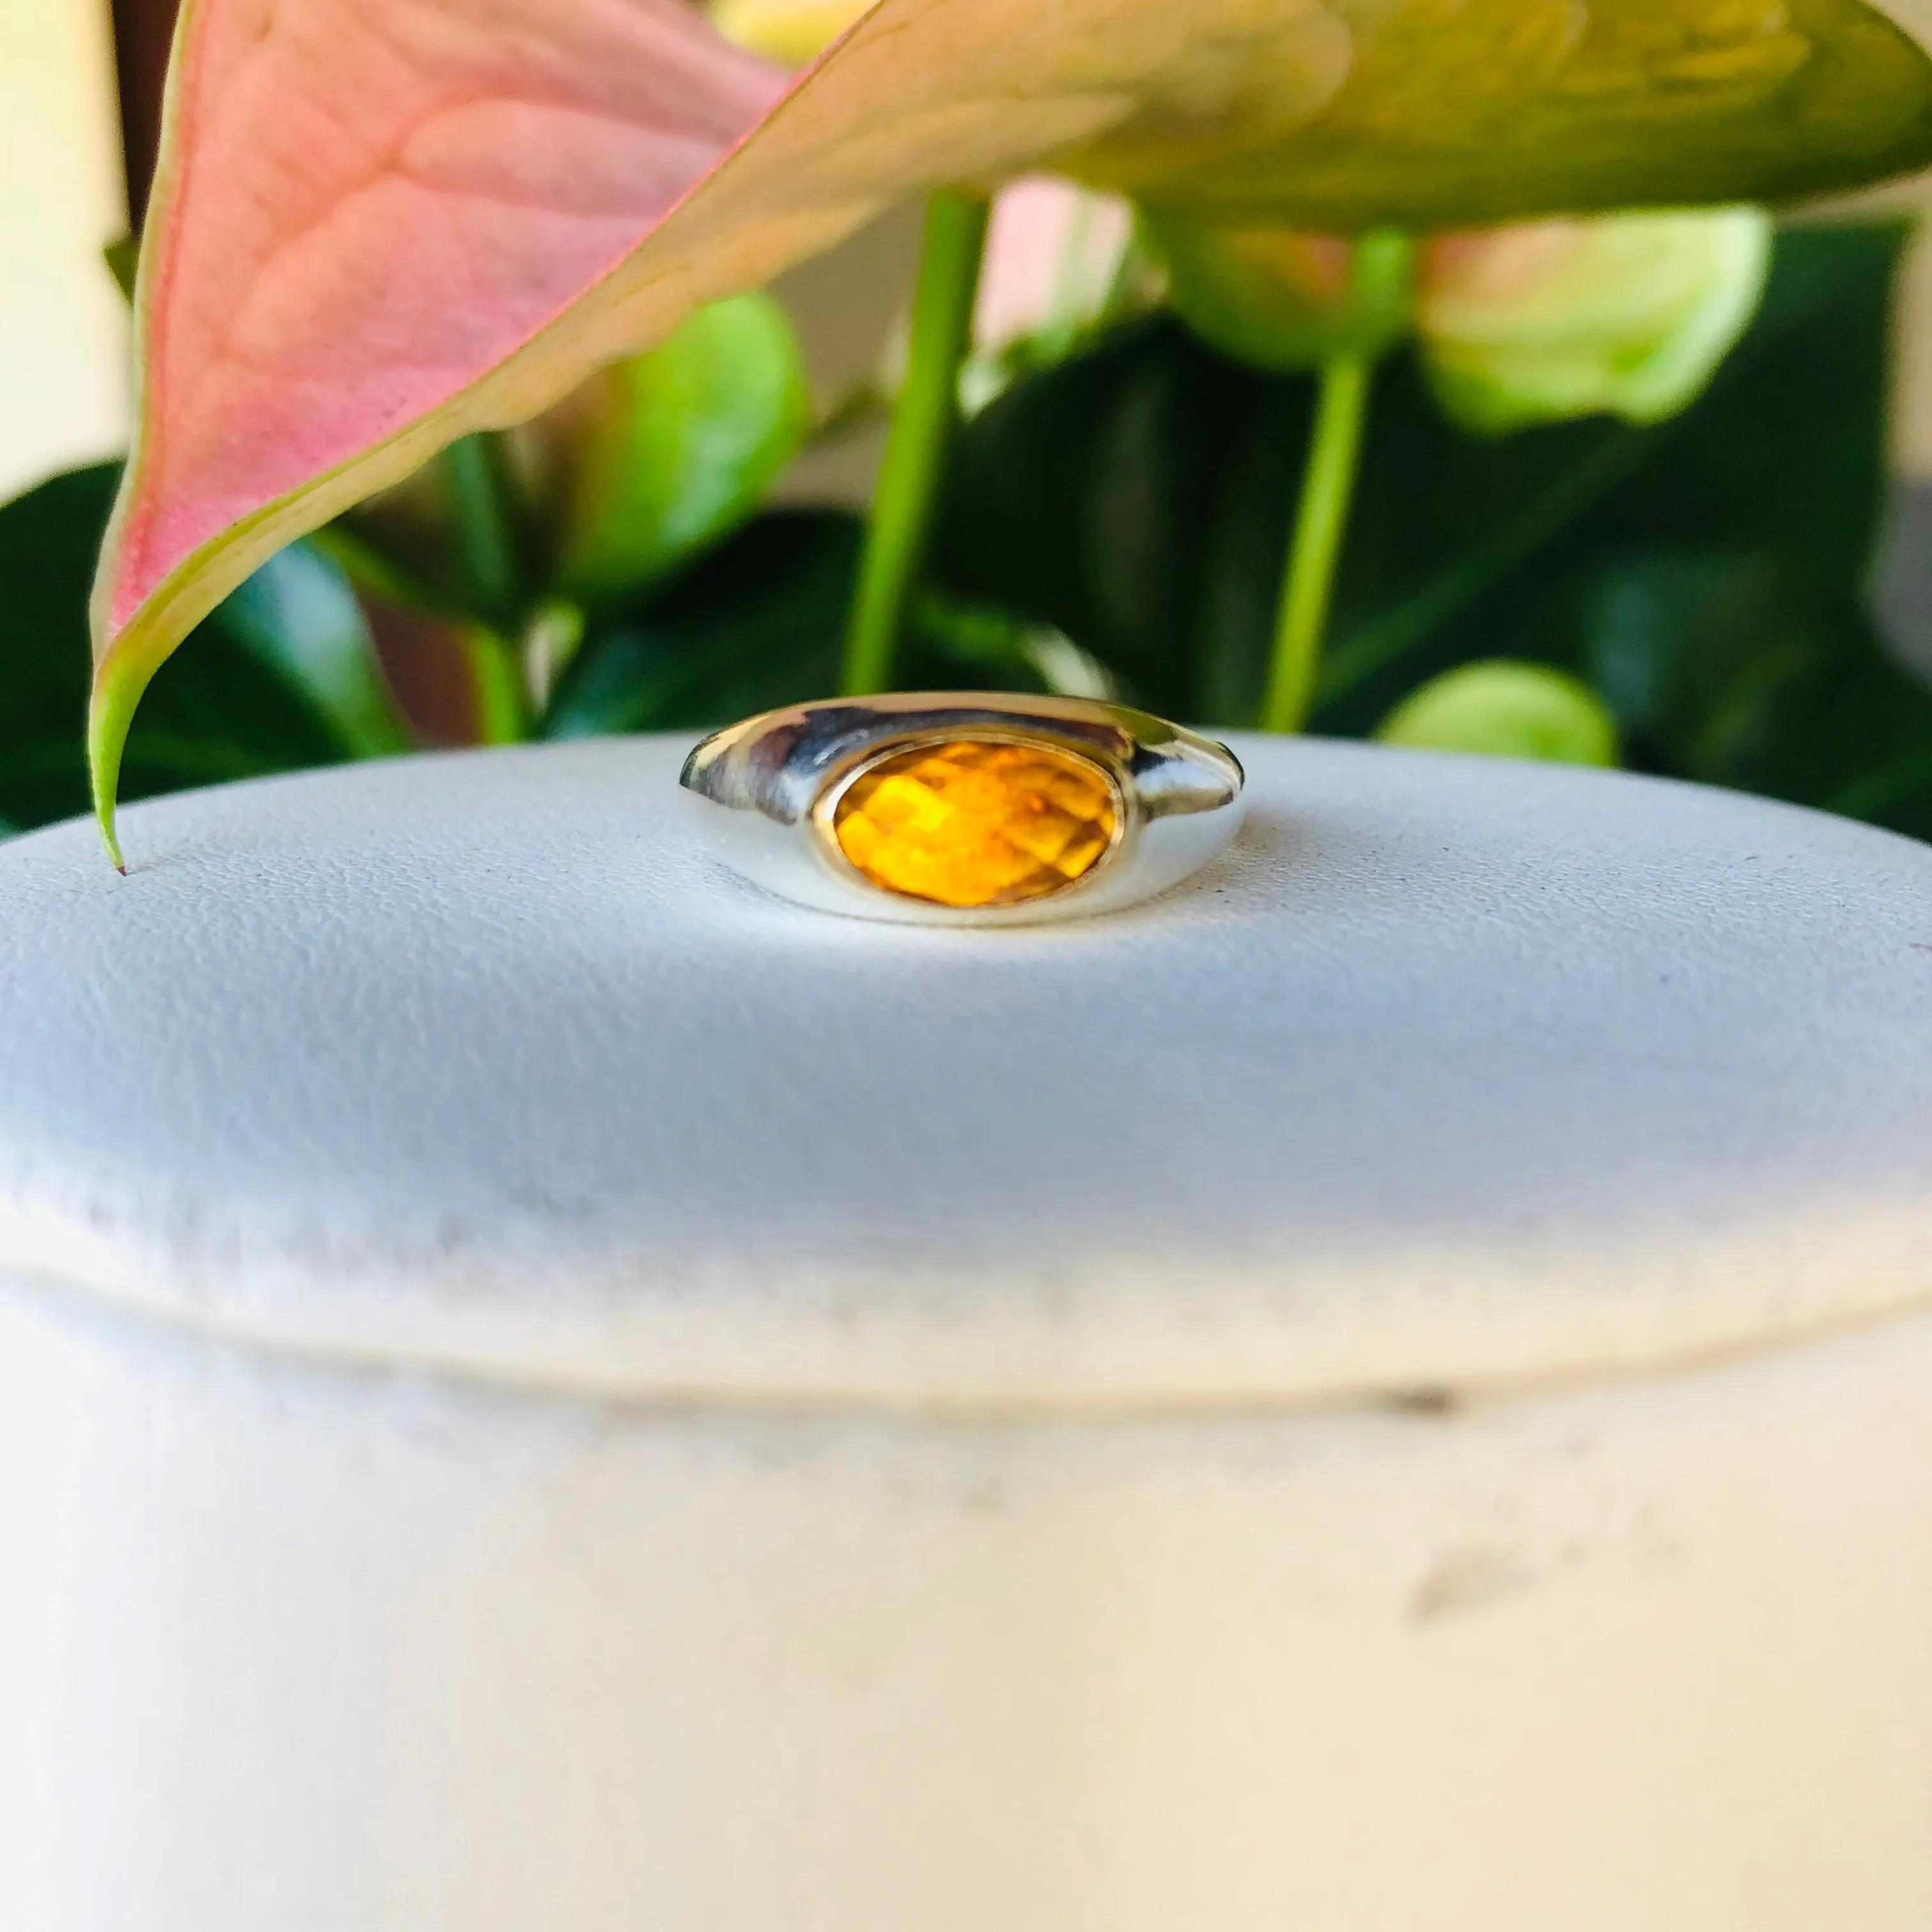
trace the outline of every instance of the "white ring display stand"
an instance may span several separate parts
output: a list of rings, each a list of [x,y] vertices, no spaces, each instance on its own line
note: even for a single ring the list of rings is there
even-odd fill
[[[636,740],[402,760],[177,796],[128,812],[124,880],[76,824],[0,846],[0,1925],[27,1932],[1912,1932],[1932,1924],[1932,849],[1822,816],[1656,780],[1309,741],[1243,740],[1250,819],[1232,852],[1166,897],[1112,916],[1034,928],[940,931],[844,920],[765,897],[696,848],[674,790],[686,741]]]

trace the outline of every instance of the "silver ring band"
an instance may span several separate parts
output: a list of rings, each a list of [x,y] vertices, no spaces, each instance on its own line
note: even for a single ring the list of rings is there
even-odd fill
[[[816,703],[764,713],[710,736],[690,754],[680,780],[707,847],[733,870],[782,896],[822,910],[934,926],[1037,922],[1114,910],[1167,890],[1223,850],[1240,826],[1244,773],[1228,748],[1144,712],[1097,700],[992,693],[914,693]]]

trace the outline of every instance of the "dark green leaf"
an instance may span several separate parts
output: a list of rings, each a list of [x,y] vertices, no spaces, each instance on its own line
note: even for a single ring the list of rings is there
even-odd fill
[[[1310,391],[1304,381],[1260,380],[1203,350],[1169,319],[1159,318],[1124,327],[1090,352],[1023,382],[974,416],[960,434],[932,562],[936,582],[962,600],[1012,610],[1054,626],[1110,665],[1141,700],[1170,715],[1205,716],[1198,698],[1197,642],[1204,608],[1213,597],[1211,559],[1228,522],[1222,496],[1252,486],[1264,493],[1271,524],[1284,517],[1289,474],[1307,430]],[[1268,448],[1279,457],[1280,475],[1237,476],[1242,422],[1258,411],[1268,420]],[[1280,531],[1270,530],[1270,568],[1279,571]]]
[[[544,736],[567,737],[646,730],[694,729],[722,724],[763,710],[830,694],[837,690],[844,634],[862,530],[855,516],[826,510],[765,512],[664,589],[640,597],[590,631],[560,682],[543,726]],[[999,614],[928,601],[900,655],[901,683],[910,686],[1042,689],[1025,627]]]
[[[844,614],[857,554],[857,520],[836,513],[790,512],[764,515],[660,593],[621,609],[588,634],[560,682],[544,724],[545,735],[560,737],[712,724],[836,689]]]
[[[130,742],[123,791],[130,797],[338,760],[400,742],[378,714],[382,697],[346,587],[318,557],[302,552],[278,560],[207,621],[193,651],[174,659],[156,679]],[[0,817],[26,828],[84,812],[88,800],[82,736],[91,669],[86,608],[94,562],[118,476],[118,466],[107,464],[60,475],[0,508]]]
[[[374,654],[368,628],[354,591],[340,570],[312,545],[302,542],[280,552],[231,595],[209,619],[207,628],[220,632],[304,695],[328,723],[348,756],[391,755],[409,748],[409,738],[398,720]]]
[[[536,544],[530,507],[520,485],[507,439],[494,432],[480,432],[460,440],[407,478],[356,506],[310,538],[363,590],[418,615],[512,627],[531,593]]]

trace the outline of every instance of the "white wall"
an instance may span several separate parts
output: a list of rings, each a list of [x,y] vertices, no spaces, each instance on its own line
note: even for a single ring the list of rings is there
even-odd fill
[[[118,451],[128,433],[127,320],[124,305],[100,260],[100,248],[126,228],[106,0],[0,0],[0,500],[62,467]]]

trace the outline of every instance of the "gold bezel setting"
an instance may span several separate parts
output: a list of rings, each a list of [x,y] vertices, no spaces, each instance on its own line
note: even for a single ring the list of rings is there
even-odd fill
[[[708,846],[734,871],[784,897],[821,909],[878,920],[929,925],[1036,924],[1118,909],[1174,886],[1225,848],[1240,825],[1244,774],[1228,748],[1143,712],[1096,700],[976,693],[898,694],[867,700],[824,701],[761,714],[707,738],[692,752],[680,778]],[[955,904],[883,884],[854,864],[841,846],[835,820],[840,802],[863,776],[908,752],[964,742],[1048,751],[1093,773],[1110,791],[1114,822],[1107,848],[1078,876],[1028,897]]]

